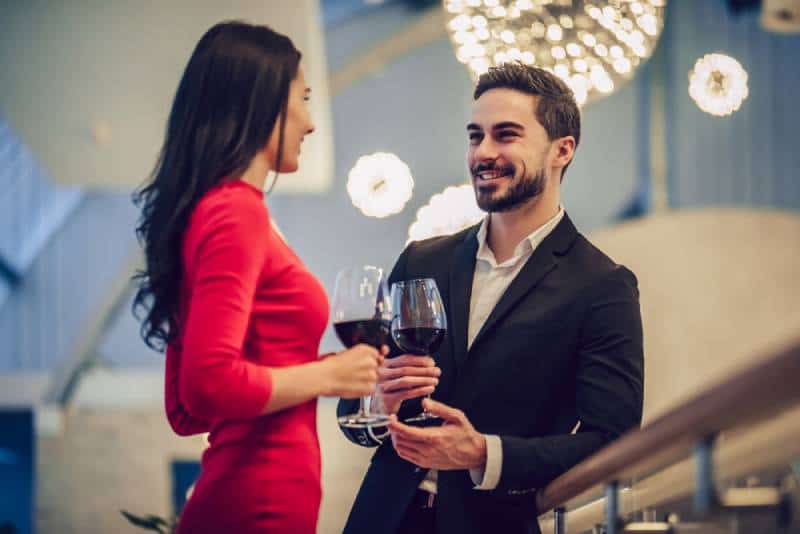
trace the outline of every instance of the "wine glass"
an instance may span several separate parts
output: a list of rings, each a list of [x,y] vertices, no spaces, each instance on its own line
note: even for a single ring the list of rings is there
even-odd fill
[[[391,298],[382,269],[370,265],[356,268],[347,268],[338,272],[335,286],[332,312],[334,329],[341,343],[348,348],[360,343],[367,344],[380,350],[382,346],[388,344],[390,334],[391,312]],[[359,409],[357,413],[339,417],[338,421],[341,426],[349,428],[364,428],[376,425],[386,425],[389,421],[389,415],[371,413],[367,403],[368,396],[359,400]]]
[[[392,338],[400,349],[410,354],[419,355],[433,355],[439,348],[444,339],[447,327],[445,310],[435,279],[426,278],[398,282],[392,285],[392,306],[394,315],[391,325]],[[405,420],[406,422],[421,423],[440,418],[424,410],[418,415]]]

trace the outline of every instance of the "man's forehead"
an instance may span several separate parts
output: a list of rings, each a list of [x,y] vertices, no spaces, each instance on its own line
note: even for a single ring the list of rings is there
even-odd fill
[[[500,123],[511,122],[526,126],[536,120],[535,116],[536,96],[509,89],[492,89],[482,94],[478,99],[473,102],[471,122],[483,128],[491,128]]]

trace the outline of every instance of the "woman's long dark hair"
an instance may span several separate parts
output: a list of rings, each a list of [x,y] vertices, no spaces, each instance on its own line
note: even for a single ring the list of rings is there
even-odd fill
[[[289,38],[266,27],[237,22],[225,22],[214,26],[200,39],[181,78],[169,115],[164,143],[150,181],[134,194],[134,201],[142,210],[136,234],[145,252],[145,268],[133,278],[139,283],[133,305],[134,314],[142,321],[140,333],[149,347],[161,351],[177,334],[177,315],[182,275],[181,244],[191,213],[202,196],[223,179],[240,176],[248,167],[256,153],[265,147],[280,116],[279,138],[275,171],[279,170],[290,82],[296,77],[300,55]]]

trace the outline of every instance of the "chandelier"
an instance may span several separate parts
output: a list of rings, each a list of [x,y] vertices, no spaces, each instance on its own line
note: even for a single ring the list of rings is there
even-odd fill
[[[486,214],[478,208],[473,187],[468,185],[449,186],[443,192],[434,194],[426,205],[418,210],[416,219],[411,225],[408,232],[408,241],[417,241],[441,235],[448,235],[478,223]]]
[[[716,116],[725,116],[737,111],[749,93],[747,84],[748,76],[746,72],[739,62],[732,57],[721,54],[707,54],[698,60],[689,75],[689,94],[701,110]]]
[[[391,153],[378,152],[373,154],[360,157],[348,175],[347,190],[352,202],[364,215],[379,218],[386,217],[400,212],[411,197],[414,183],[409,167],[398,157]]]
[[[665,0],[443,0],[447,21],[447,29],[458,60],[466,64],[474,80],[491,67],[512,60],[543,68],[556,74],[570,86],[579,105],[608,95],[632,77],[637,67],[651,55],[663,28]]]

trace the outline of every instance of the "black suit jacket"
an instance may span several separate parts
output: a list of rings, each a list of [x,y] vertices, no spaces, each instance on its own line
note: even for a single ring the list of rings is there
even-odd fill
[[[478,244],[477,226],[453,235],[412,243],[401,254],[390,276],[390,282],[421,277],[435,277],[448,311],[448,335],[435,359],[442,372],[434,398],[463,411],[479,433],[500,435],[502,443],[502,469],[499,484],[494,491],[475,490],[467,470],[438,472],[437,523],[438,533],[539,533],[534,492],[641,421],[643,396],[643,358],[642,331],[636,277],[626,268],[616,264],[581,235],[566,215],[536,250],[498,302],[468,351],[467,334],[471,292]],[[381,444],[373,458],[344,529],[347,534],[394,534],[426,471],[398,457],[389,438]],[[342,429],[349,439],[364,446],[379,445],[367,432]],[[354,401],[340,401],[339,414],[355,411]],[[406,402],[399,416],[421,409],[418,402]],[[570,433],[580,421],[577,433]]]

